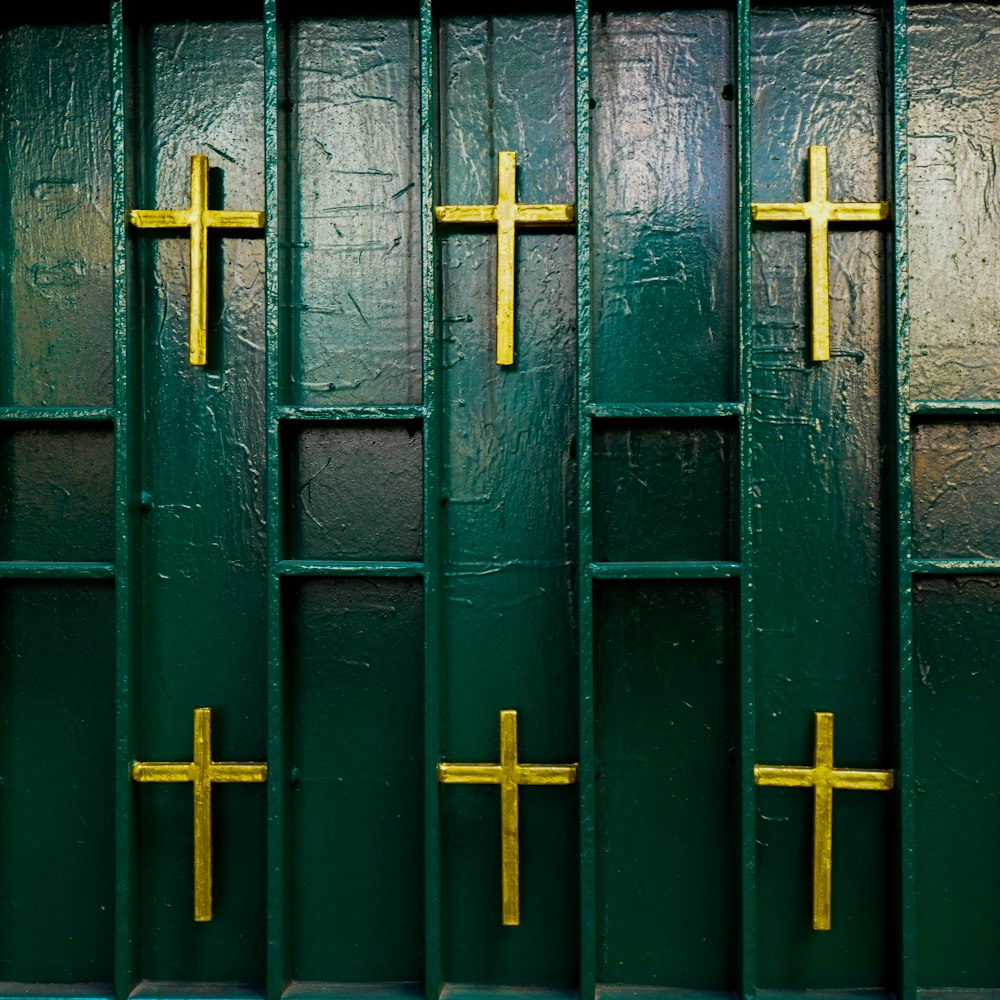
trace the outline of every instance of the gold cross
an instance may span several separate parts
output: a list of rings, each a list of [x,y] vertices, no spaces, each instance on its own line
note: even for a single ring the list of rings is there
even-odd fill
[[[809,225],[811,295],[812,359],[817,362],[830,360],[829,252],[828,245],[828,227],[830,222],[852,222],[881,221],[889,218],[890,208],[887,202],[868,203],[858,202],[829,202],[828,195],[827,146],[810,146],[808,150],[809,164],[809,201],[802,203],[751,203],[751,216],[754,221],[807,221]]]
[[[267,765],[258,763],[225,763],[213,761],[211,755],[211,708],[194,709],[194,749],[192,763],[155,762],[133,762],[130,774],[135,782],[193,782],[194,804],[194,921],[210,921],[212,917],[212,858],[211,787],[214,782],[260,783],[267,780]]]
[[[833,768],[833,713],[815,712],[815,746],[813,767],[754,765],[754,776],[756,785],[803,788],[812,787],[814,792],[813,901],[813,929],[830,930],[832,851],[833,789],[888,791],[894,787],[894,771],[845,769]]]
[[[260,229],[264,226],[264,212],[213,210],[208,209],[208,157],[200,154],[191,157],[191,208],[176,210],[131,210],[129,220],[136,228],[190,228],[190,289],[189,360],[192,365],[206,365],[207,292],[207,229],[214,228]]]
[[[518,790],[520,785],[566,785],[576,782],[577,765],[527,765],[519,763],[517,747],[517,711],[504,709],[500,714],[500,764],[438,764],[438,779],[440,783],[477,784],[499,784],[501,794],[501,868],[503,925],[516,927],[520,921],[519,894],[519,833]]]
[[[496,320],[497,334],[496,361],[497,365],[512,365],[514,361],[514,302],[515,228],[516,224],[533,225],[572,224],[575,218],[574,206],[555,204],[520,204],[516,202],[516,152],[503,151],[498,153],[498,197],[496,205],[447,205],[435,207],[435,217],[441,223],[476,224],[497,224],[497,275]]]

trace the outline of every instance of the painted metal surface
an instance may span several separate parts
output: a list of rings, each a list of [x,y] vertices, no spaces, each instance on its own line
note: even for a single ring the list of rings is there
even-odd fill
[[[997,989],[995,881],[978,859],[992,855],[995,779],[979,746],[996,706],[990,662],[999,556],[993,511],[996,400],[991,311],[993,8],[961,3],[885,6],[593,9],[583,0],[559,14],[432,6],[333,14],[266,3],[242,21],[188,5],[156,17],[112,2],[109,23],[4,25],[0,137],[2,374],[0,378],[3,745],[0,749],[0,995],[269,997],[618,996],[689,990],[704,999],[863,989],[915,1000],[919,989]],[[811,744],[808,715],[824,705],[837,713],[839,762],[891,764],[899,780],[890,795],[838,797],[833,929],[810,930],[809,799],[753,785],[754,762],[803,760]],[[188,754],[190,705],[213,705],[220,754],[268,761],[267,786],[215,790],[215,919],[191,921],[190,797],[176,785],[136,790],[128,769],[135,757]],[[751,205],[804,194],[803,149],[830,146],[830,199],[867,195],[894,205],[886,231],[830,232],[831,362],[810,365],[806,234],[751,227]],[[521,198],[577,205],[576,231],[517,233],[517,365],[497,368],[493,351],[495,242],[491,234],[435,231],[434,205],[493,201],[498,153],[517,149]],[[127,230],[128,207],[185,203],[191,150],[212,156],[210,204],[265,205],[264,236],[209,242],[208,364],[186,367],[190,270],[183,243]],[[494,758],[497,711],[520,714],[526,760],[580,762],[573,787],[521,791],[521,924],[500,926],[500,798],[491,789],[439,786],[437,763]],[[909,255],[908,146],[913,147],[913,255]],[[908,382],[911,289],[915,376]]]

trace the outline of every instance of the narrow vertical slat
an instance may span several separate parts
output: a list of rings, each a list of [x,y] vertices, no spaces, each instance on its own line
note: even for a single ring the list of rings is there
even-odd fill
[[[278,186],[278,88],[279,63],[276,0],[263,0],[264,74],[265,299],[265,333],[267,412],[267,538],[268,560],[267,589],[268,778],[267,795],[267,995],[270,1000],[277,1000],[285,985],[285,919],[286,905],[285,864],[286,785],[284,743],[284,688],[282,663],[281,579],[275,568],[281,559],[280,421],[277,413],[280,400],[280,354],[278,284],[279,197]]]
[[[750,68],[750,0],[737,0],[735,34],[736,110],[736,151],[738,326],[738,371],[740,400],[742,404],[740,423],[740,459],[741,665],[739,690],[740,728],[740,837],[741,841],[740,888],[740,995],[747,1000],[754,1000],[757,988],[757,951],[755,789],[753,777],[756,750],[755,723],[755,682],[753,666],[754,621],[753,612],[753,489],[752,442],[753,420],[752,367],[751,252],[750,204],[751,200],[751,93]]]
[[[899,941],[897,996],[902,1000],[915,1000],[917,969],[916,942],[914,735],[913,704],[913,637],[912,576],[908,567],[912,549],[912,496],[910,473],[908,290],[908,172],[907,113],[908,97],[907,22],[906,0],[892,0],[887,36],[891,89],[891,194],[893,209],[894,294],[890,322],[894,337],[896,379],[887,379],[894,397],[897,437],[896,455],[898,652],[897,784],[899,799]]]
[[[597,924],[596,865],[593,598],[592,450],[591,401],[591,245],[590,222],[590,113],[589,0],[575,0],[575,133],[577,241],[576,245],[578,509],[579,720],[580,870],[580,1000],[588,1000],[595,995],[597,972]]]
[[[440,348],[437,332],[437,272],[434,222],[436,133],[435,26],[431,0],[421,0],[419,31],[420,73],[420,170],[422,314],[424,438],[424,670],[425,719],[424,740],[425,794],[425,989],[427,1000],[437,1000],[443,984],[442,943],[441,844],[439,796],[436,768],[441,756],[440,738],[441,628],[440,616],[441,564],[440,511],[443,420],[440,399]]]
[[[124,16],[122,0],[112,0],[110,7],[111,70],[112,82],[112,264],[115,448],[116,675],[115,874],[115,989],[118,997],[126,997],[135,985],[138,969],[138,908],[135,897],[139,883],[133,789],[130,774],[133,740],[132,682],[133,644],[132,598],[133,578],[133,520],[130,509],[138,493],[137,445],[131,422],[134,359],[130,358],[128,328],[128,281],[126,217],[128,189],[125,110],[126,77]]]

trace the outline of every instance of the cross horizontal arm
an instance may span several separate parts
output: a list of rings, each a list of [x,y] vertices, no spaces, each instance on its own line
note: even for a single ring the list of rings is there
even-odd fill
[[[207,769],[209,780],[214,782],[239,783],[247,783],[264,782],[267,778],[267,764],[220,763],[212,762]]]
[[[196,766],[192,763],[155,762],[151,763],[134,761],[132,765],[132,777],[135,782],[160,782],[169,783],[193,781],[195,778]]]
[[[186,228],[192,226],[196,220],[191,209],[181,210],[131,210],[129,214],[129,222],[137,228]]]
[[[894,786],[894,771],[840,769],[838,768],[833,770],[830,776],[830,784],[836,788],[860,790],[891,790]]]
[[[527,785],[566,785],[576,783],[578,766],[574,765],[518,765],[516,771],[516,779],[518,784]]]
[[[829,220],[837,222],[852,222],[881,221],[890,218],[890,207],[887,202],[871,203],[836,202],[829,205]]]
[[[812,787],[816,782],[815,769],[811,767],[793,766],[777,766],[755,765],[754,770],[755,784],[768,786],[791,787]]]
[[[261,229],[264,225],[264,213],[254,211],[208,210],[204,213],[205,226],[216,228],[238,228]]]
[[[515,204],[515,219],[517,223],[524,225],[565,224],[575,221],[575,206],[564,204]]]
[[[807,211],[809,203],[751,203],[751,220],[764,222],[771,221],[807,221],[810,217]]]
[[[495,223],[497,219],[495,205],[445,205],[435,207],[435,217],[438,222],[445,223]]]
[[[439,783],[485,784],[499,784],[502,779],[502,770],[499,764],[457,764],[439,763],[437,769]]]

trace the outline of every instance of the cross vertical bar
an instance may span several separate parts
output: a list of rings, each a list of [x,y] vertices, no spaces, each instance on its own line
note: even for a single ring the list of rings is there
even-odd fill
[[[591,87],[589,0],[575,0],[574,29],[576,195],[577,420],[578,463],[577,476],[577,585],[579,670],[578,687],[579,733],[578,748],[579,772],[580,904],[580,1000],[592,1000],[596,994],[597,964],[597,918],[594,771],[595,730],[594,726],[593,579],[590,567],[593,562],[592,483],[592,419],[588,409],[592,390],[591,351],[591,248],[590,203],[591,169],[590,92]]]
[[[189,360],[192,365],[202,365],[206,364],[207,326],[207,233],[204,216],[208,208],[208,163],[207,156],[200,154],[192,157],[190,187],[191,199],[190,232],[190,258],[191,262],[189,332]]]
[[[519,888],[519,808],[517,740],[517,723],[516,712],[506,710],[500,712],[500,734],[501,834],[502,921],[505,926],[517,926],[520,919]]]
[[[211,777],[209,771],[211,756],[211,726],[209,709],[201,708],[194,711],[193,784],[194,889],[194,920],[201,922],[212,920],[212,854]]]
[[[896,518],[894,523],[896,548],[895,577],[897,623],[896,642],[898,687],[895,710],[897,784],[899,788],[898,837],[898,899],[897,954],[895,991],[900,1000],[917,1000],[916,921],[916,809],[914,779],[913,679],[914,675],[912,581],[912,505],[909,400],[910,358],[908,295],[909,279],[908,202],[908,53],[906,0],[894,0],[885,8],[887,75],[892,84],[889,98],[891,170],[889,180],[893,211],[892,270],[893,282],[888,326],[894,349],[889,351],[889,358],[894,361],[895,377],[886,378],[891,396],[889,412],[895,412],[894,470]]]
[[[267,783],[267,915],[266,993],[268,1000],[279,1000],[286,984],[286,847],[287,785],[285,779],[284,679],[282,669],[281,579],[274,569],[282,557],[281,530],[280,424],[278,414],[281,379],[279,281],[279,223],[288,215],[280,210],[278,128],[280,65],[276,0],[263,0],[264,77],[264,194],[265,202],[264,263],[266,434],[266,522],[268,571],[266,575],[267,713],[267,747],[274,780]]]
[[[514,152],[502,151],[498,154],[497,244],[496,361],[498,365],[512,365],[514,358],[514,335],[515,253],[516,156]]]
[[[138,883],[138,860],[135,803],[129,772],[134,736],[133,687],[133,558],[135,553],[136,517],[131,500],[138,491],[137,435],[132,426],[136,380],[133,376],[136,363],[129,350],[128,282],[129,278],[126,206],[129,194],[125,121],[127,88],[126,37],[122,0],[111,0],[109,5],[111,78],[112,190],[112,274],[114,386],[115,516],[116,719],[115,834],[115,951],[114,976],[116,996],[127,997],[137,984],[139,924],[134,888]]]
[[[441,348],[438,335],[439,289],[435,232],[437,115],[436,84],[437,57],[435,20],[431,0],[421,0],[419,21],[420,139],[420,168],[422,384],[424,451],[423,491],[424,499],[424,658],[424,889],[425,995],[428,1000],[438,1000],[443,985],[440,805],[436,766],[441,754],[440,688],[442,651],[440,603],[442,554],[440,500],[442,489],[443,414],[441,404]]]
[[[830,357],[830,330],[828,224],[826,212],[816,212],[811,219],[809,236],[811,279],[811,300],[812,360],[817,361],[828,361]],[[808,196],[811,203],[825,205],[828,200],[828,178],[827,151],[825,146],[810,146],[808,152],[809,190]]]
[[[739,420],[740,448],[739,479],[740,624],[739,729],[740,752],[739,815],[739,864],[737,872],[739,899],[739,992],[742,1000],[756,1000],[757,983],[756,795],[752,773],[756,755],[755,683],[753,649],[754,626],[753,581],[754,557],[753,524],[754,455],[753,440],[754,417],[751,270],[751,201],[752,197],[750,55],[750,0],[737,0],[734,25],[735,127],[735,147],[736,247],[738,395],[741,405]]]
[[[814,788],[813,914],[813,928],[819,930],[830,930],[832,879],[833,787],[827,783],[817,783]],[[814,768],[816,772],[825,773],[833,770],[833,716],[829,713],[816,713]]]

